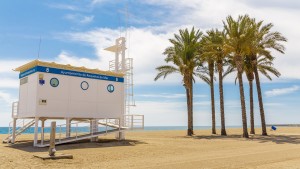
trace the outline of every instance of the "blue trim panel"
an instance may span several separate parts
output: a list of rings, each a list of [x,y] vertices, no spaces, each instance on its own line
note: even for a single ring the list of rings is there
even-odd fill
[[[37,72],[37,67],[33,67],[35,68],[32,68],[24,72],[19,74],[19,79],[20,79],[27,76],[32,74],[36,72]]]
[[[124,78],[104,75],[95,74],[83,72],[74,71],[61,69],[53,68],[49,67],[37,66],[35,67],[30,69],[24,72],[19,74],[19,77],[20,79],[27,76],[32,74],[36,72],[40,72],[56,74],[61,75],[72,76],[77,77],[88,78],[93,79],[110,81],[119,82],[124,82]]]

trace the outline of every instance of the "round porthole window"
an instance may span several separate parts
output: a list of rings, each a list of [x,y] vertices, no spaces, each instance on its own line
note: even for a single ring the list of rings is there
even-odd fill
[[[84,81],[81,83],[81,86],[82,90],[86,90],[90,87],[89,86],[88,82]]]
[[[112,93],[113,91],[114,93],[114,86],[111,84],[110,83],[107,87],[108,92]]]
[[[53,87],[57,87],[59,84],[59,80],[56,78],[52,78],[50,81],[50,85]]]

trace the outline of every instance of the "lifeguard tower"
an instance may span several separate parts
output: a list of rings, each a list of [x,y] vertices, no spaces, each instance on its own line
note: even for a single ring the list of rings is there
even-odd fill
[[[95,142],[99,136],[111,133],[116,133],[116,139],[125,139],[125,135],[124,131],[128,129],[144,129],[144,115],[134,115],[130,114],[130,106],[134,105],[133,97],[132,62],[132,58],[125,58],[125,38],[121,37],[116,40],[116,44],[104,50],[115,52],[115,60],[109,62],[109,66],[110,70],[104,71],[97,69],[90,69],[83,67],[78,67],[35,60],[17,68],[14,70],[19,72],[20,85],[19,92],[19,101],[12,104],[12,116],[13,120],[10,124],[9,136],[3,142],[15,143],[16,137],[34,125],[34,147],[44,147],[49,146],[49,140],[45,139],[45,121],[54,120],[63,120],[66,124],[57,125],[57,130],[58,138],[55,144],[60,144],[72,142],[85,139],[90,139]],[[89,132],[82,132],[82,124],[89,124]]]

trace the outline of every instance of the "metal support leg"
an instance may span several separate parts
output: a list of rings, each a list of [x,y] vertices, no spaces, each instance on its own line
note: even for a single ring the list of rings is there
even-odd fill
[[[42,122],[41,126],[42,124],[41,129],[41,143],[43,146],[44,142],[44,125],[46,120],[44,119],[40,121]]]
[[[119,127],[119,131],[116,133],[115,138],[118,140],[125,140],[125,132],[121,130],[122,125],[124,121],[121,117],[119,120],[118,118],[119,124],[118,122]]]
[[[90,132],[92,135],[96,132],[98,131],[98,120],[94,119],[90,121]],[[91,142],[95,142],[98,141],[98,137],[93,137],[92,139],[91,137]]]
[[[95,133],[99,131],[98,128],[98,119],[95,119],[94,122],[94,131]],[[95,137],[94,140],[96,143],[98,141],[98,137]]]
[[[55,144],[56,128],[56,121],[52,121],[54,122],[51,122],[51,128],[50,139],[50,143],[48,153],[49,151],[49,156],[55,156],[56,149],[55,148]]]
[[[37,116],[35,119],[35,123],[34,136],[34,145],[32,146],[36,146],[37,145],[38,137],[38,125],[39,119]]]
[[[90,120],[90,134],[93,135],[93,120]],[[93,142],[93,138],[91,138],[90,141]]]
[[[66,120],[66,137],[69,138],[70,137],[71,129],[71,120],[73,120],[69,118],[67,119]]]
[[[14,144],[15,143],[16,133],[16,126],[17,118],[13,118],[13,122],[12,133],[12,138],[11,143]]]

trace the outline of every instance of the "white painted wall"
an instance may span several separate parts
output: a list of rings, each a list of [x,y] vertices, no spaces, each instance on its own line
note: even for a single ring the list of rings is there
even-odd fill
[[[38,72],[28,76],[29,82],[20,86],[19,111],[19,118],[32,117],[64,118],[121,118],[124,113],[124,83],[101,80],[69,76]],[[57,78],[59,81],[59,87],[52,87],[50,84],[50,78]],[[40,85],[38,82],[38,74],[44,74],[45,85]],[[81,85],[82,81],[88,82],[89,86],[88,90],[82,90]],[[107,86],[110,84],[114,85],[115,89],[113,93],[107,92]],[[39,100],[41,99],[47,100],[47,105],[39,105]]]
[[[38,79],[37,74],[33,74],[27,77],[28,81],[26,84],[20,85],[19,92],[19,111],[18,116],[19,118],[24,117],[31,117],[35,114],[36,110],[37,102],[36,103],[37,91],[37,85]]]

